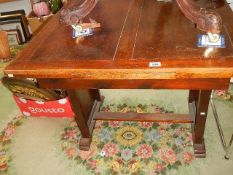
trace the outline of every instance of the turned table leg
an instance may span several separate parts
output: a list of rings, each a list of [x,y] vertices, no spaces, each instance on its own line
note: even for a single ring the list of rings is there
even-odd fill
[[[80,130],[81,136],[81,138],[79,144],[79,148],[82,150],[89,150],[92,137],[92,133],[94,126],[94,122],[95,122],[92,117],[93,117],[94,112],[99,110],[100,105],[96,104],[101,100],[99,90],[97,89],[89,89],[87,90],[67,90],[70,100],[72,109],[75,114],[75,120]]]
[[[205,157],[206,155],[204,139],[204,134],[205,126],[207,115],[209,102],[210,98],[211,90],[190,90],[189,97],[189,102],[191,105],[191,115],[193,115],[193,119],[194,123],[192,128],[193,132],[193,136],[194,152],[197,158],[198,157]]]

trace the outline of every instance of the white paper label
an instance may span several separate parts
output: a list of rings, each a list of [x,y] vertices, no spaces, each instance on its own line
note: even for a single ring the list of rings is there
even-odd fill
[[[8,77],[14,77],[14,75],[12,74],[8,74]]]
[[[149,65],[149,67],[161,67],[161,62],[150,62]]]

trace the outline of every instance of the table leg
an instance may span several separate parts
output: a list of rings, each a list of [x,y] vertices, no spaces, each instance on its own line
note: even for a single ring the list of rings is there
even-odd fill
[[[80,130],[81,136],[81,138],[79,144],[79,148],[82,150],[89,150],[92,137],[92,133],[94,126],[94,120],[92,120],[93,115],[96,110],[98,110],[99,106],[95,104],[97,103],[95,102],[100,101],[100,94],[98,89],[89,89],[87,90],[67,90],[68,95],[70,99],[72,109],[75,114],[75,120]]]
[[[198,101],[199,95],[199,90],[190,90],[189,93],[189,100],[188,98],[189,103],[195,102]]]
[[[198,157],[205,157],[206,153],[205,151],[204,136],[205,125],[207,116],[209,102],[210,98],[211,90],[190,90],[189,97],[189,103],[192,103],[192,111],[194,111],[190,114],[194,116],[194,124],[192,128],[193,130],[193,136],[194,152],[197,158]]]

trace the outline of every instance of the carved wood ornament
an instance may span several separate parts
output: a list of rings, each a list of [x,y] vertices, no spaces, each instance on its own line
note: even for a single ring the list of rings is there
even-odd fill
[[[193,0],[176,0],[177,3],[180,9],[186,17],[194,23],[195,23],[198,29],[205,32],[215,34],[219,34],[221,31],[222,25],[222,21],[220,16],[216,11],[199,7],[197,4],[195,4]]]
[[[77,25],[82,23],[82,19],[86,17],[86,16],[90,14],[90,13],[94,8],[98,1],[99,0],[85,0],[81,5],[77,5],[78,0],[71,0],[67,2],[69,3],[67,7],[67,8],[62,9],[61,13],[60,14],[60,22],[64,23],[68,25]]]
[[[187,18],[194,23],[195,23],[197,28],[202,31],[209,33],[215,34],[219,34],[221,31],[222,26],[222,22],[221,18],[217,12],[213,10],[202,8],[197,5],[193,0],[176,0],[177,3],[180,9]],[[94,8],[99,0],[85,0],[81,5],[77,5],[77,0],[70,0],[68,6],[61,11],[60,17],[60,21],[68,25],[77,25],[82,23],[82,19],[86,17]]]

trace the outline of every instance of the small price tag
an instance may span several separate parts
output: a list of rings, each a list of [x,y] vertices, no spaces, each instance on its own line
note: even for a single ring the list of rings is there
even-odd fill
[[[7,74],[8,77],[14,77],[14,75],[12,74]]]
[[[161,67],[161,62],[149,62],[149,67]]]
[[[84,29],[79,32],[79,31],[73,29],[72,34],[72,38],[83,37],[93,35],[93,30],[89,28],[85,29]]]
[[[211,42],[208,36],[209,35],[203,35],[199,34],[198,36],[198,40],[197,45],[199,47],[205,47],[220,48],[224,48],[226,47],[225,43],[225,39],[224,35],[220,35],[220,36],[219,40],[215,42]]]

